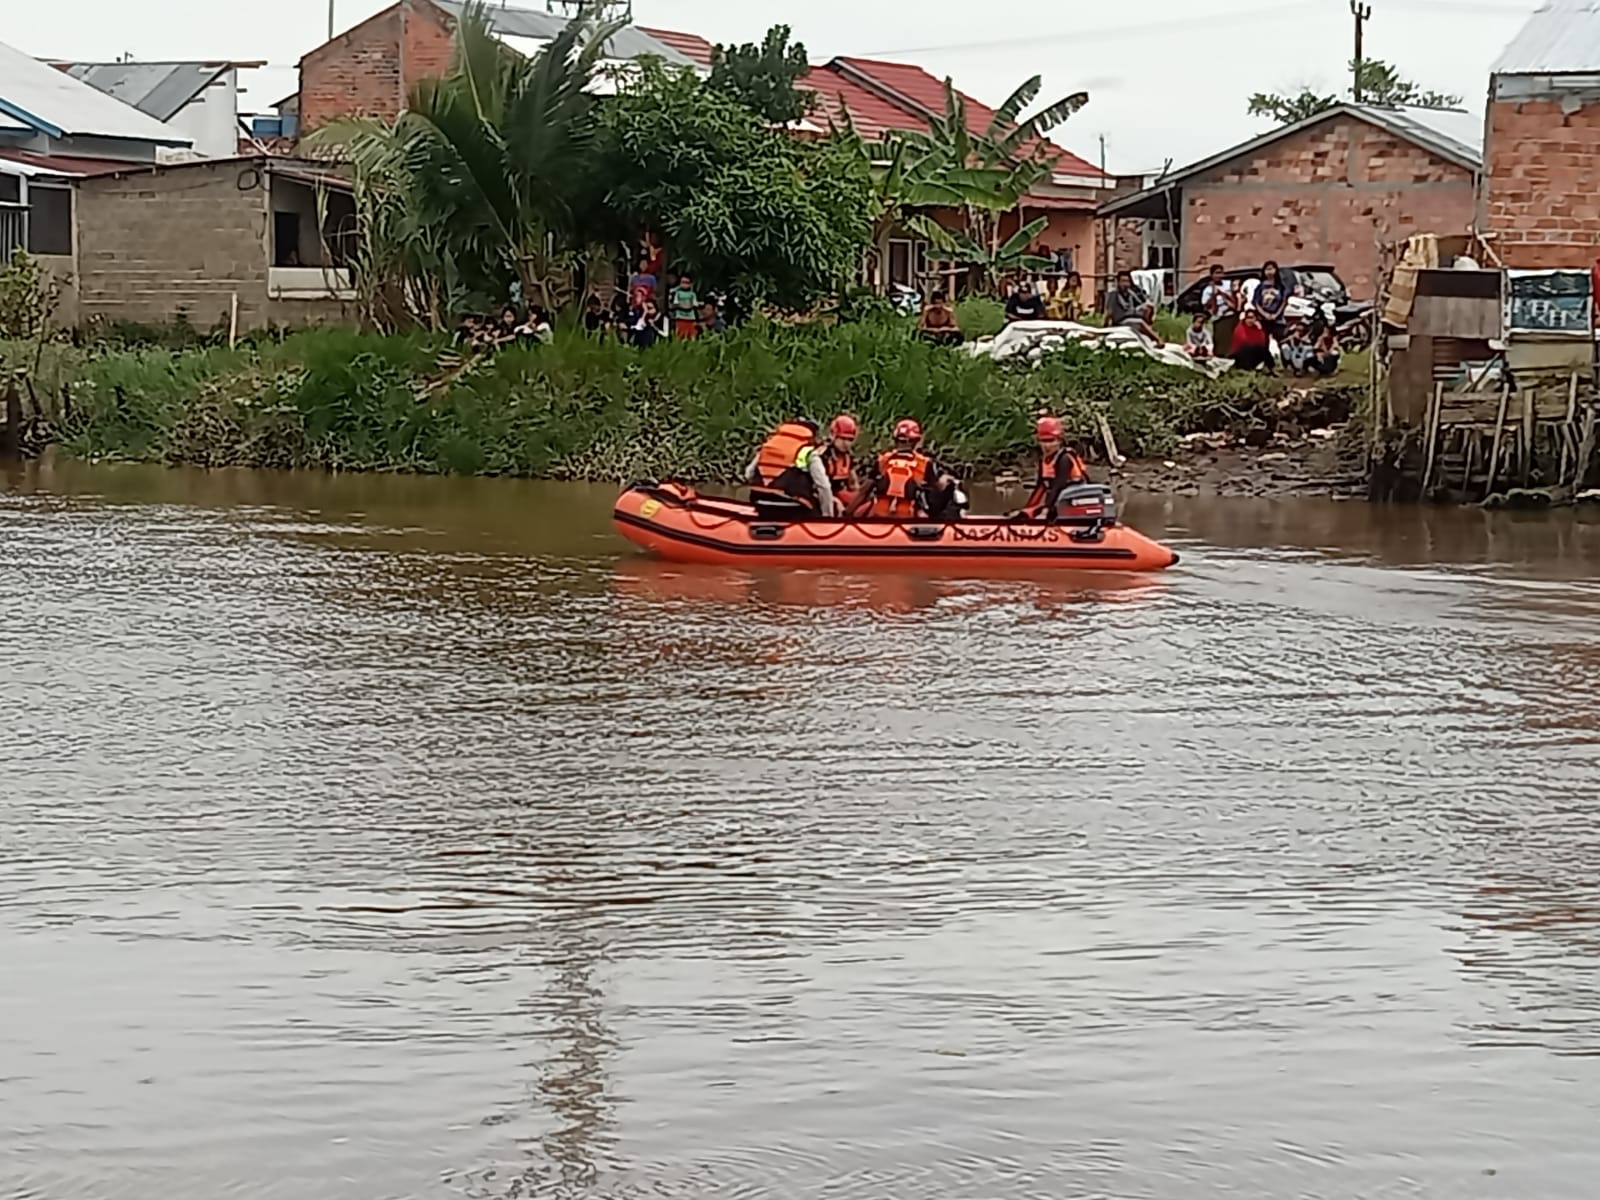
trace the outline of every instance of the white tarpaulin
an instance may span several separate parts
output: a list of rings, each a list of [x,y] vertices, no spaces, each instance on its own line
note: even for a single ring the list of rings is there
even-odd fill
[[[1095,349],[1125,353],[1142,353],[1160,362],[1196,371],[1215,378],[1233,367],[1230,359],[1194,359],[1183,346],[1165,344],[1145,337],[1127,326],[1102,327],[1055,321],[1027,321],[1010,324],[994,337],[967,344],[969,354],[1005,361],[1022,357],[1036,362],[1046,355],[1072,342]]]

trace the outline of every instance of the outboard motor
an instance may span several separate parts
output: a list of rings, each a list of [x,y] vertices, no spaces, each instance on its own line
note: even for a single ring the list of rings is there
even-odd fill
[[[1072,528],[1074,540],[1091,541],[1100,540],[1103,528],[1116,522],[1116,509],[1114,495],[1110,487],[1102,484],[1084,483],[1065,488],[1058,497],[1054,523]]]

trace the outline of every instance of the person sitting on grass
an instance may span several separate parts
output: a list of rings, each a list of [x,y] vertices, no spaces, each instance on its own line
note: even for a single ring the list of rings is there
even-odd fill
[[[1283,366],[1291,371],[1296,376],[1304,376],[1312,366],[1310,362],[1313,347],[1308,331],[1303,321],[1295,320],[1289,323],[1279,348]]]
[[[538,344],[547,344],[553,341],[553,325],[548,314],[542,307],[535,306],[530,309],[527,319],[518,326],[515,332],[518,339],[525,339]]]
[[[699,327],[701,336],[705,336],[724,333],[726,329],[726,323],[715,300],[708,298],[702,303],[700,312]]]
[[[1198,361],[1208,360],[1216,355],[1212,334],[1208,326],[1208,318],[1206,312],[1200,311],[1195,313],[1186,335],[1185,347],[1192,358]]]
[[[1044,304],[1037,295],[1031,282],[1022,280],[1005,303],[1005,317],[1008,324],[1017,322],[1042,320],[1044,315]]]
[[[940,291],[934,293],[929,304],[923,308],[918,319],[918,334],[924,339],[938,345],[960,345],[964,339],[958,319],[944,292]]]
[[[1270,374],[1273,370],[1273,360],[1270,349],[1270,338],[1259,313],[1252,308],[1245,311],[1235,331],[1231,351],[1235,368],[1244,371],[1254,371],[1264,368]]]
[[[603,335],[610,323],[610,315],[603,306],[599,296],[591,293],[586,300],[585,309],[582,320],[585,333],[592,335]]]
[[[1341,349],[1335,332],[1331,325],[1325,325],[1315,341],[1309,360],[1309,367],[1320,375],[1330,376],[1337,372],[1340,363]]]

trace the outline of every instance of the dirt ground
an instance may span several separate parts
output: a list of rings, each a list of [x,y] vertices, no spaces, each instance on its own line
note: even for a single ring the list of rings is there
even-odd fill
[[[1110,476],[1114,485],[1134,492],[1184,496],[1231,496],[1256,497],[1365,495],[1365,484],[1358,467],[1341,454],[1338,438],[1326,438],[1258,448],[1199,446],[1181,448],[1171,458],[1128,461]]]

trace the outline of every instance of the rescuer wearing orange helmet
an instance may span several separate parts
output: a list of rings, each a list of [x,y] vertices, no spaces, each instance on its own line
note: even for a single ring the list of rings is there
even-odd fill
[[[832,492],[842,511],[848,511],[860,484],[855,468],[852,454],[854,442],[858,434],[858,423],[849,414],[839,414],[830,424],[828,441],[823,445],[820,454]]]
[[[1048,520],[1053,517],[1059,497],[1066,488],[1089,482],[1089,477],[1083,459],[1065,444],[1063,423],[1058,417],[1047,415],[1037,420],[1036,435],[1040,452],[1040,466],[1034,490],[1028,502],[1016,515]]]
[[[908,519],[918,517],[936,520],[943,518],[954,504],[957,491],[956,480],[919,449],[923,431],[916,420],[905,418],[895,425],[893,447],[877,456],[873,480],[859,492],[849,515],[858,516],[865,512],[876,517]]]

